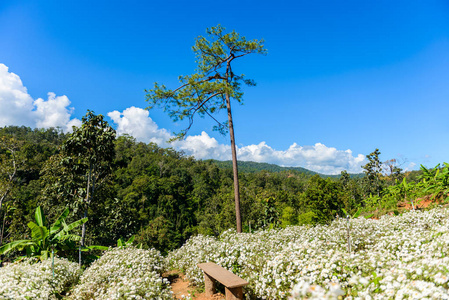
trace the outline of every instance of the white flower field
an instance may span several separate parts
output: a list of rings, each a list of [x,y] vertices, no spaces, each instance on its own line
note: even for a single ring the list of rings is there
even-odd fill
[[[313,226],[294,226],[285,228],[238,234],[231,230],[225,232],[218,238],[199,235],[191,238],[180,248],[172,252],[164,259],[157,251],[131,248],[120,248],[107,251],[103,256],[84,271],[79,280],[76,265],[61,259],[55,259],[56,277],[52,278],[50,260],[31,265],[26,262],[11,264],[0,269],[0,299],[50,299],[65,287],[78,281],[67,297],[74,299],[172,299],[172,294],[166,280],[161,277],[162,272],[169,269],[176,269],[184,272],[192,284],[203,285],[203,276],[196,264],[202,262],[214,262],[230,270],[250,283],[245,290],[247,298],[258,299],[449,299],[449,209],[437,208],[425,212],[409,212],[399,216],[385,216],[377,220],[359,218],[349,220],[351,253],[348,252],[348,223],[346,219],[335,220],[329,225]]]
[[[350,220],[350,238],[353,252],[348,253],[347,242],[347,219],[336,220],[329,225],[312,227],[298,226],[289,227],[285,229],[262,231],[251,234],[237,234],[232,231],[225,232],[219,239],[202,236],[193,237],[181,248],[171,253],[167,258],[172,267],[185,271],[188,279],[197,284],[202,284],[203,276],[196,264],[200,262],[214,262],[232,271],[251,283],[246,290],[250,297],[274,299],[296,298],[335,298],[342,294],[345,299],[426,299],[449,299],[448,281],[449,277],[449,210],[439,208],[424,212],[409,212],[399,216],[385,216],[378,220],[359,218]]]
[[[54,265],[54,271],[55,275],[53,278],[52,261],[48,259],[42,262],[35,263],[36,259],[27,259],[19,263],[10,264],[0,269],[0,299],[56,299],[55,294],[64,291],[66,288],[76,284],[81,274],[78,264],[67,261],[69,260],[55,258]]]
[[[172,299],[172,294],[167,279],[160,277],[164,268],[163,258],[157,250],[146,250],[131,248],[116,248],[106,252],[102,257],[94,262],[90,267],[86,269],[80,279],[80,283],[74,288],[72,298],[77,299],[164,299]]]

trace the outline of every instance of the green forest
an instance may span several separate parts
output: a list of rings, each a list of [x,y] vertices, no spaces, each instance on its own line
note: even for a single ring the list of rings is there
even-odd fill
[[[0,247],[15,241],[22,241],[31,239],[30,224],[36,219],[37,209],[44,220],[40,226],[62,219],[64,226],[78,222],[71,230],[73,234],[81,236],[81,240],[67,238],[59,249],[58,255],[77,261],[77,250],[80,243],[84,249],[83,264],[88,264],[95,256],[95,249],[116,245],[130,239],[144,248],[155,248],[164,253],[180,247],[190,236],[199,234],[217,236],[229,228],[235,228],[235,217],[232,169],[224,162],[196,160],[170,148],[164,149],[152,143],[147,144],[137,141],[131,136],[116,136],[115,130],[101,116],[89,111],[83,119],[82,126],[69,135],[56,128],[40,129],[13,126],[0,128]],[[389,212],[399,214],[398,204],[411,202],[429,194],[435,202],[446,202],[449,189],[449,164],[404,173],[393,159],[383,163],[379,160],[380,150],[368,154],[363,176],[352,176],[344,171],[338,176],[330,177],[299,169],[263,169],[268,164],[244,163],[239,173],[243,227],[245,232],[301,224],[326,224],[340,216],[359,214],[375,217]],[[11,261],[20,256],[29,255],[29,247],[18,247],[2,256],[2,261]]]

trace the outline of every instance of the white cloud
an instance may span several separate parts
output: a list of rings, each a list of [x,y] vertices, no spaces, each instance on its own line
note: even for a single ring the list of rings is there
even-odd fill
[[[13,73],[8,72],[8,67],[0,63],[0,126],[15,125],[21,125],[30,126],[34,125],[31,115],[31,112],[33,108],[33,100],[27,92],[26,87],[24,87],[19,76]]]
[[[73,109],[68,107],[71,103],[67,96],[57,96],[53,93],[48,93],[48,100],[44,100],[40,98],[34,100],[28,93],[19,76],[9,71],[8,67],[0,63],[0,127],[12,125],[21,126],[22,125],[41,128],[60,127],[65,131],[71,131],[71,125],[80,126],[81,122],[77,119],[70,119]]]
[[[273,163],[283,166],[288,166],[301,167],[321,173],[326,174],[339,174],[343,169],[351,173],[357,173],[361,172],[361,166],[365,160],[365,156],[361,154],[353,157],[351,149],[344,151],[318,143],[313,146],[300,146],[295,143],[290,146],[287,150],[283,151],[275,150],[263,142],[257,145],[246,146],[239,149],[238,153],[241,160]]]
[[[62,127],[66,131],[70,131],[72,126],[80,126],[82,122],[77,119],[70,120],[71,115],[74,109],[72,108],[67,108],[71,102],[66,95],[56,97],[55,93],[49,92],[48,95],[48,100],[46,101],[40,98],[34,101],[35,111],[33,112],[35,116],[36,123],[36,127],[41,128],[58,127]]]
[[[73,126],[77,127],[81,127],[82,123],[80,119],[74,118],[76,119],[72,119],[67,123],[66,128],[65,126],[67,132],[72,132],[72,128]]]
[[[74,109],[68,107],[71,103],[67,96],[58,96],[50,92],[47,100],[40,98],[34,100],[28,93],[19,76],[9,71],[7,66],[0,64],[0,126],[21,125],[40,128],[59,127],[66,131],[70,131],[72,126],[81,126],[81,121],[77,119],[70,119]],[[301,146],[295,143],[286,150],[275,150],[264,142],[254,145],[248,145],[237,148],[238,159],[245,161],[266,162],[286,166],[302,167],[325,174],[337,174],[343,170],[353,173],[361,172],[360,168],[366,157],[360,154],[354,157],[351,150],[341,150],[318,143],[313,146]],[[129,134],[139,141],[155,143],[162,147],[172,147],[198,159],[208,159],[231,160],[231,150],[229,145],[221,144],[215,139],[203,131],[200,135],[189,136],[184,140],[166,143],[173,136],[168,130],[159,127],[151,118],[148,111],[133,106],[126,109],[122,112],[115,110],[107,114],[117,126],[117,135]]]
[[[237,148],[238,159],[244,161],[250,161],[271,163],[286,166],[303,167],[307,169],[326,174],[339,174],[342,170],[346,170],[351,173],[361,173],[361,167],[365,162],[365,155],[359,154],[354,157],[351,150],[341,150],[318,143],[313,146],[300,146],[294,142],[287,150],[275,150],[264,142],[262,142],[257,145],[250,145]],[[165,142],[174,136],[165,129],[159,129],[157,125],[149,116],[149,112],[143,109],[134,107],[126,108],[121,114],[118,110],[107,114],[117,125],[117,132],[119,135],[128,134],[143,142],[153,142],[162,147],[169,146],[193,156],[197,159],[206,159],[231,160],[231,150],[229,145],[220,144],[215,138],[211,137],[204,131],[199,135],[189,136],[184,140],[178,141],[169,144]]]
[[[119,135],[128,134],[140,141],[148,143],[151,142],[155,143],[162,147],[166,147],[170,145],[166,143],[171,137],[170,133],[164,129],[159,129],[157,125],[149,116],[149,112],[146,110],[132,106],[132,107],[126,109],[121,113],[117,110],[110,112],[107,114],[117,125],[117,134]]]
[[[414,170],[417,164],[413,162],[410,162],[408,165],[403,168],[404,170],[404,172],[410,171]]]
[[[185,140],[177,141],[172,143],[175,149],[181,150],[187,154],[193,156],[198,159],[211,159],[211,158],[219,160],[231,160],[231,150],[229,146],[221,144],[214,138],[209,136],[206,132],[202,131],[201,135],[192,136],[188,136]]]

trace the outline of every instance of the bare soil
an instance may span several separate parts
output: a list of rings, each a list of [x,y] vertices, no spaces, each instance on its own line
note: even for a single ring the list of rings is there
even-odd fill
[[[191,297],[191,299],[200,300],[219,300],[226,299],[224,295],[220,293],[215,294],[211,297],[207,297],[204,292],[201,292],[196,288],[189,285],[189,281],[185,277],[185,275],[177,271],[169,271],[171,272],[163,273],[163,277],[167,278],[170,282],[173,293],[176,299],[183,299],[183,297]]]
[[[441,199],[433,199],[433,195],[428,195],[426,196],[421,198],[415,199],[413,203],[415,209],[422,209],[427,208],[432,205],[441,203]],[[400,202],[402,203],[398,203],[398,208],[402,208],[408,210],[414,209],[413,208],[411,202]]]

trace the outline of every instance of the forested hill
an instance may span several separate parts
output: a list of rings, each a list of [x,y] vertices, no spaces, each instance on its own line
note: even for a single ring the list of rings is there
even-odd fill
[[[235,212],[233,174],[230,162],[196,160],[172,149],[163,149],[152,143],[148,144],[142,143],[129,136],[122,136],[106,140],[97,138],[113,131],[97,130],[84,143],[89,146],[92,140],[99,140],[97,148],[112,151],[108,161],[102,161],[95,182],[95,194],[86,194],[91,191],[88,178],[90,162],[87,158],[87,154],[71,144],[82,140],[83,135],[65,134],[56,129],[35,129],[11,126],[0,129],[0,245],[29,237],[27,224],[34,219],[36,207],[40,206],[47,219],[53,222],[67,207],[71,211],[67,219],[71,222],[84,217],[86,210],[88,215],[86,245],[115,246],[119,238],[135,237],[135,242],[149,248],[154,247],[164,252],[180,247],[192,234],[217,235],[235,226]],[[449,164],[431,169],[422,168],[421,172],[396,172],[386,175],[369,167],[374,164],[368,163],[369,176],[352,177],[345,172],[338,176],[326,176],[301,168],[287,168],[265,163],[239,162],[240,202],[244,230],[303,224],[328,223],[337,215],[344,215],[344,210],[352,215],[360,209],[364,212],[393,210],[408,196],[420,197],[434,193],[440,198],[448,193]],[[20,251],[12,254],[9,260],[24,254]],[[96,126],[85,126],[78,130],[87,131]],[[68,149],[76,149],[78,153],[71,153]]]
[[[217,235],[226,230],[235,226],[235,218],[233,194],[233,176],[231,168],[217,167],[224,162],[196,160],[172,149],[161,148],[154,144],[141,143],[128,136],[116,137],[106,148],[113,150],[115,154],[101,166],[102,173],[96,178],[95,193],[87,209],[89,218],[86,242],[90,245],[114,245],[119,238],[129,238],[134,235],[139,243],[165,251],[179,247],[193,234]],[[43,130],[12,126],[0,129],[0,197],[3,201],[0,211],[0,239],[4,243],[25,238],[28,230],[26,225],[32,220],[37,206],[41,206],[48,219],[53,221],[66,207],[70,209],[69,221],[79,220],[86,208],[88,163],[83,152],[76,154],[68,153],[70,142],[77,141],[72,134],[64,134],[56,129]],[[245,229],[250,223],[252,229],[262,228],[271,224],[296,224],[298,215],[305,213],[323,201],[318,200],[326,196],[326,206],[315,208],[317,212],[329,210],[329,214],[307,215],[314,222],[324,222],[342,207],[351,211],[353,201],[360,201],[366,189],[363,183],[348,177],[341,180],[321,177],[308,170],[291,170],[273,165],[242,162],[239,175],[241,190],[241,210]],[[251,166],[265,171],[249,171]],[[87,130],[92,127],[86,126],[81,130]]]
[[[249,161],[238,161],[239,172],[250,173],[257,173],[261,171],[278,172],[288,171],[292,171],[305,174],[310,176],[317,175],[324,178],[338,178],[342,175],[330,175],[322,174],[300,167],[283,167],[278,165],[266,163],[253,162]],[[232,169],[232,161],[207,160],[214,163],[220,168],[225,169]],[[350,178],[360,178],[364,176],[364,173],[357,174],[350,174]]]

